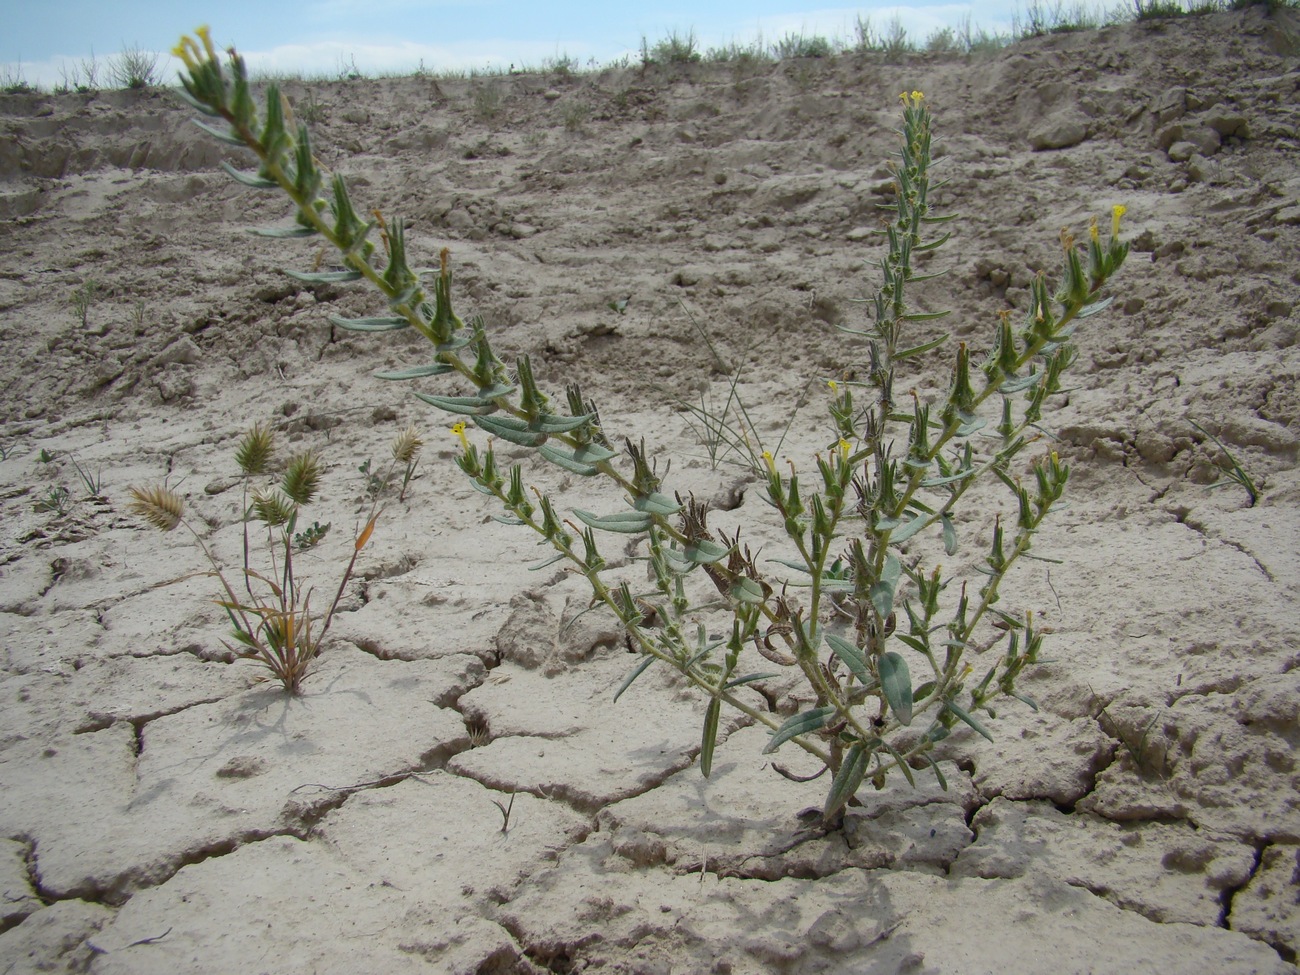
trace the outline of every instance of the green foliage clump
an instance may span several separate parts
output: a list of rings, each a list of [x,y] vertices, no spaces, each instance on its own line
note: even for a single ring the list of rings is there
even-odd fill
[[[339,270],[286,273],[307,283],[365,280],[385,297],[388,310],[378,317],[330,319],[340,327],[369,332],[413,328],[430,342],[431,361],[378,375],[391,381],[444,377],[470,387],[453,395],[416,393],[427,404],[458,417],[456,463],[476,489],[504,509],[499,519],[534,533],[552,552],[537,568],[559,562],[588,582],[594,603],[616,616],[639,660],[614,699],[655,663],[671,667],[703,695],[700,769],[710,774],[724,705],[769,730],[768,753],[790,744],[814,756],[832,776],[823,815],[833,822],[862,785],[928,769],[943,783],[935,749],[961,724],[988,738],[999,700],[1010,696],[1034,706],[1017,681],[1039,661],[1045,634],[1029,612],[1004,605],[1003,582],[1032,549],[1038,530],[1065,490],[1070,470],[1055,453],[1039,450],[1039,431],[1078,355],[1072,340],[1079,325],[1111,304],[1101,291],[1127,257],[1116,206],[1105,239],[1094,219],[1082,241],[1063,233],[1063,270],[1055,288],[1041,272],[1032,283],[1030,309],[1019,323],[1001,315],[986,351],[957,342],[944,394],[926,399],[911,390],[930,387],[919,368],[949,337],[912,337],[915,329],[946,314],[917,311],[911,290],[935,275],[918,271],[919,256],[939,251],[950,239],[931,178],[934,120],[920,91],[902,94],[902,143],[882,232],[884,246],[864,328],[847,330],[845,372],[829,384],[827,442],[811,459],[781,464],[757,443],[749,452],[786,551],[761,563],[741,527],[729,535],[711,525],[708,506],[670,492],[641,442],[612,440],[596,407],[575,384],[554,398],[539,387],[527,354],[510,367],[497,356],[481,319],[467,325],[453,310],[448,252],[431,273],[411,269],[402,219],[362,220],[341,177],[321,170],[305,126],[293,126],[278,90],[271,86],[261,113],[252,100],[242,59],[232,50],[224,65],[204,32],[178,47],[187,100],[225,125],[207,131],[256,153],[257,170],[231,174],[247,186],[282,191],[294,204],[294,226],[260,231],[274,237],[323,236],[339,254]],[[607,483],[611,496],[605,510],[561,514],[548,494],[525,486],[524,466],[501,461],[498,442],[529,449],[534,462]],[[785,717],[758,703],[749,686],[794,679],[801,711]],[[601,551],[610,536],[635,543],[650,576],[612,567]],[[964,574],[942,567],[930,553],[954,556],[965,538],[983,552],[978,566]],[[1002,505],[983,498],[971,518],[960,514],[971,487],[985,483],[1004,488]]]

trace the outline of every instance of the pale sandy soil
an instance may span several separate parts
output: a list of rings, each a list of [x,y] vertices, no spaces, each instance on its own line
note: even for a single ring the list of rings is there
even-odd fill
[[[1134,250],[1109,311],[1087,321],[1075,385],[1051,423],[1074,474],[1069,502],[1035,544],[1060,564],[1032,563],[1016,578],[1015,601],[1052,627],[1047,663],[1023,683],[1042,709],[1000,708],[995,745],[958,734],[942,753],[950,787],[866,789],[839,833],[806,828],[825,784],[796,785],[772,773],[759,729],[726,723],[711,781],[697,773],[701,702],[654,668],[614,705],[611,696],[635,662],[607,619],[562,626],[586,601],[572,578],[528,571],[539,549],[501,524],[454,467],[448,421],[373,371],[420,360],[415,339],[343,334],[326,317],[379,311],[362,289],[296,286],[278,268],[312,266],[313,247],[250,239],[242,228],[284,218],[281,201],[234,185],[217,163],[244,160],[188,125],[189,112],[167,93],[3,97],[0,148],[0,512],[0,972],[1292,972],[1300,940],[1299,511],[1300,85],[1294,23],[1252,12],[1030,40],[989,58],[789,62],[742,72],[728,65],[449,82],[415,78],[290,87],[325,163],[350,176],[358,202],[408,216],[418,264],[451,247],[461,314],[482,314],[506,353],[530,352],[548,388],[582,379],[611,433],[644,436],[677,488],[740,503],[731,523],[759,524],[767,513],[740,467],[713,467],[663,390],[721,401],[727,381],[687,317],[706,327],[767,436],[807,397],[782,452],[803,464],[825,440],[823,380],[859,363],[864,351],[829,325],[861,323],[893,136],[900,90],[925,91],[948,159],[943,204],[964,216],[921,305],[956,309],[946,328],[984,349],[1000,308],[1024,308],[1030,273],[1057,264],[1059,230],[1122,202]],[[218,556],[236,563],[241,537],[232,447],[254,419],[328,458],[325,492],[312,513],[334,530],[300,565],[328,592],[364,506],[358,466],[414,421],[430,443],[405,502],[391,498],[305,696],[289,701],[228,653],[211,579],[157,585],[205,567],[191,539],[147,530],[126,512],[127,486],[169,479]],[[1264,488],[1254,508],[1237,487],[1208,492],[1223,456],[1191,423],[1213,430]],[[615,506],[552,474],[534,473],[564,507]],[[69,300],[89,278],[102,287],[83,327]],[[61,484],[76,501],[63,516],[33,506]],[[103,500],[87,500],[72,460],[103,477]],[[975,561],[990,523],[973,512],[964,526]],[[508,835],[493,803],[516,792]]]

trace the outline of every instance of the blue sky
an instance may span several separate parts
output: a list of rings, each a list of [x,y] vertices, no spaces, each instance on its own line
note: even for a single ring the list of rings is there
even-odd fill
[[[511,0],[238,0],[223,3],[185,0],[6,0],[0,16],[0,61],[6,74],[49,89],[93,54],[100,62],[127,46],[159,52],[169,80],[176,74],[167,54],[181,34],[207,22],[219,47],[234,44],[256,69],[334,76],[353,61],[365,73],[413,71],[421,61],[431,71],[527,65],[533,67],[560,56],[602,64],[639,49],[643,35],[652,43],[673,31],[694,31],[702,48],[761,38],[770,43],[793,31],[851,40],[859,15],[882,31],[896,14],[912,39],[921,43],[935,28],[958,25],[964,17],[989,32],[1009,30],[1017,0],[982,0],[903,7],[885,2],[848,6],[796,0],[722,0],[706,3],[671,0],[630,3],[613,0],[568,0],[548,3]]]

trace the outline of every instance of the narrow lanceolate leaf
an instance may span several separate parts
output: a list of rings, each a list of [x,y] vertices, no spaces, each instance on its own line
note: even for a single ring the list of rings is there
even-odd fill
[[[949,338],[948,333],[930,342],[894,353],[893,358],[895,362],[911,357],[923,354],[936,348],[944,344]]]
[[[246,149],[247,147],[242,139],[227,130],[219,129],[209,125],[199,120],[192,120],[193,124],[220,141]]]
[[[824,706],[797,714],[788,719],[779,727],[763,750],[763,754],[771,754],[783,743],[799,735],[818,730],[824,726],[826,722],[836,711],[835,706]]]
[[[721,701],[715,698],[710,701],[706,713],[702,737],[700,757],[700,766],[703,776],[707,778],[711,775],[712,762],[718,731]]]
[[[920,485],[927,488],[940,486],[961,480],[968,477],[973,473],[970,468],[945,476],[938,476],[926,478],[921,481]]]
[[[285,269],[284,273],[290,277],[303,283],[312,284],[344,283],[358,280],[362,278],[362,274],[356,271],[308,272],[299,272]]]
[[[991,742],[995,741],[989,731],[975,718],[964,709],[953,702],[949,701],[944,703],[944,707],[978,733]]]
[[[528,429],[520,429],[516,421],[509,417],[503,418],[474,414],[472,418],[475,424],[490,434],[521,446],[538,447],[548,439],[546,433]]]
[[[406,318],[389,316],[383,317],[348,318],[336,316],[329,316],[328,320],[334,325],[349,330],[371,332],[378,332],[403,329],[411,326]]]
[[[611,459],[617,456],[616,452],[598,443],[586,443],[574,450],[573,459],[579,463],[590,464],[597,464]]]
[[[882,690],[889,705],[902,725],[910,725],[913,711],[913,698],[910,674],[906,661],[900,654],[890,651],[881,655],[878,664]]]
[[[999,393],[1003,395],[1011,395],[1029,388],[1037,384],[1042,379],[1042,373],[1031,373],[1025,376],[1006,380],[998,389]]]
[[[634,507],[639,511],[666,516],[675,514],[681,510],[681,506],[673,499],[659,493],[654,493],[647,496],[637,498],[634,503]]]
[[[473,416],[493,412],[497,407],[495,403],[477,396],[459,397],[446,397],[416,392],[415,396],[425,402],[447,412],[459,415]]]
[[[1109,307],[1114,300],[1114,296],[1112,295],[1086,306],[1076,313],[1076,320],[1085,318],[1104,310]]]
[[[571,455],[548,444],[544,444],[538,448],[539,453],[548,460],[569,471],[578,475],[588,477],[597,475],[600,471],[596,467],[576,461]]]
[[[939,784],[942,790],[946,792],[948,789],[948,784],[938,765],[930,755],[922,753],[934,773]]]
[[[624,681],[615,694],[613,699],[615,703],[621,695],[649,666],[655,662],[658,658],[647,655],[633,670]]]
[[[760,680],[771,679],[781,675],[773,673],[756,673],[737,678],[728,682],[723,689],[727,690]]]
[[[585,524],[595,529],[630,534],[636,534],[648,530],[653,523],[653,517],[648,513],[633,511],[604,516],[598,516],[588,512],[575,509],[574,514]]]
[[[910,767],[907,763],[904,758],[888,741],[881,739],[880,744],[896,761],[898,766],[913,789],[917,786]]]
[[[893,610],[893,606],[896,587],[901,574],[901,564],[895,556],[889,555],[886,560],[879,580],[870,587],[869,597],[878,615],[883,619],[888,617]]]
[[[840,768],[833,780],[823,811],[824,817],[828,819],[841,809],[856,792],[862,782],[869,763],[869,754],[860,741],[854,743],[845,754]]]
[[[754,605],[759,605],[763,603],[767,595],[764,591],[763,586],[755,580],[742,576],[737,579],[730,589],[731,596],[739,602]]]
[[[958,540],[954,525],[950,518],[945,514],[941,519],[942,530],[945,553],[949,556],[954,555],[958,548]]]
[[[443,375],[454,371],[453,367],[444,363],[434,363],[400,370],[374,372],[375,377],[386,380],[406,380]]]
[[[871,682],[869,673],[866,667],[862,651],[853,644],[834,634],[827,633],[824,638],[833,651],[848,667],[861,684],[868,686]]]
[[[925,525],[930,515],[920,514],[891,532],[890,544],[899,544],[909,539],[920,531]]]
[[[553,556],[538,563],[528,567],[528,571],[537,571],[547,567],[567,557],[566,553],[560,552]]]
[[[703,539],[687,545],[682,551],[682,555],[691,562],[697,564],[710,564],[715,563],[730,554],[731,548],[712,541]]]
[[[248,228],[248,232],[254,235],[269,238],[283,239],[302,238],[314,236],[318,233],[317,229],[304,227],[273,227],[271,228]]]

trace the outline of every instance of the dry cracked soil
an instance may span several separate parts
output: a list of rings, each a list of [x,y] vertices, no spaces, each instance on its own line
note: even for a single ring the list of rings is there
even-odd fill
[[[0,513],[0,971],[125,973],[1292,972],[1300,945],[1300,481],[1295,470],[1300,433],[1300,75],[1295,12],[1254,10],[1032,38],[985,57],[833,58],[449,79],[417,77],[286,86],[324,164],[348,177],[358,202],[406,218],[417,264],[450,247],[459,311],[482,316],[507,354],[529,353],[545,387],[581,380],[611,433],[642,437],[676,488],[712,498],[738,526],[771,521],[748,470],[700,443],[676,400],[724,406],[733,375],[758,431],[791,458],[804,465],[826,441],[825,383],[864,362],[863,345],[833,327],[865,325],[881,203],[889,201],[899,91],[922,90],[935,114],[954,238],[927,266],[947,274],[915,291],[921,307],[955,314],[917,328],[987,348],[1000,310],[1024,314],[1033,273],[1059,264],[1059,232],[1122,203],[1132,252],[1107,311],[1087,320],[1072,388],[1057,399],[1047,432],[1073,471],[1068,505],[1048,523],[1014,586],[1014,601],[1052,628],[1045,660],[1022,684],[1040,707],[1000,707],[993,744],[958,733],[938,753],[948,789],[926,777],[863,789],[839,830],[816,828],[824,787],[775,775],[761,729],[726,717],[710,780],[698,774],[701,700],[655,667],[614,704],[612,695],[634,664],[615,625],[586,608],[581,580],[534,564],[535,544],[501,523],[455,467],[447,420],[374,371],[419,361],[415,339],[340,331],[328,316],[376,314],[373,297],[351,285],[299,285],[279,268],[318,266],[319,248],[244,233],[287,218],[283,201],[236,185],[220,167],[249,160],[199,131],[171,91],[0,97]],[[322,593],[335,586],[365,502],[364,460],[380,465],[395,433],[415,422],[428,445],[404,500],[391,493],[304,695],[289,699],[225,647],[226,623],[193,537],[151,531],[127,511],[127,487],[168,480],[217,558],[239,565],[242,505],[232,454],[240,433],[257,419],[327,459],[318,517],[334,529],[298,563]],[[532,469],[564,508],[607,505],[584,484]],[[1262,487],[1254,506],[1237,485],[1210,491],[1228,460],[1210,430]],[[974,565],[992,524],[976,512],[962,527]],[[947,357],[924,359],[931,389],[946,383]],[[780,686],[764,698],[776,709],[799,706]]]

